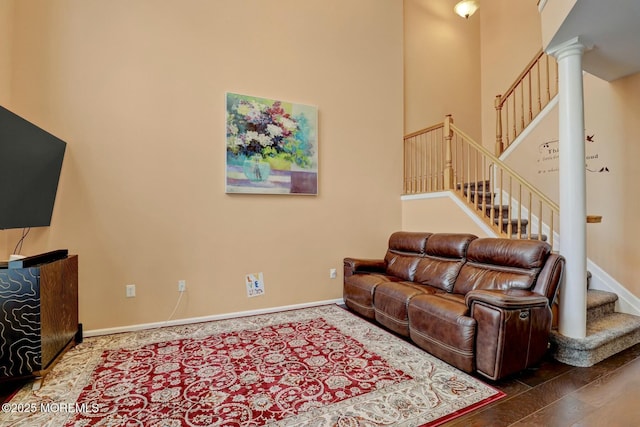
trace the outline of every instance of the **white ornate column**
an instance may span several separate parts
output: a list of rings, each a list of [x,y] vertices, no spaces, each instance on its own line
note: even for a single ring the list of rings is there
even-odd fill
[[[565,278],[560,289],[559,308],[559,334],[574,338],[584,338],[586,334],[586,288],[587,284],[586,247],[586,185],[584,107],[582,60],[583,52],[587,48],[577,37],[549,50],[549,54],[555,56],[558,62],[559,86],[559,175],[560,217],[560,252],[566,259]]]

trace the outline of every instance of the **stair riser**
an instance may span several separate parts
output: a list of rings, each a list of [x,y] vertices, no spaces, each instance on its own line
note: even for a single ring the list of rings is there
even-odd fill
[[[518,225],[517,220],[513,220],[512,222],[512,226],[511,230],[512,234],[518,234]],[[519,234],[526,234],[527,232],[527,228],[526,224],[521,224]],[[507,223],[503,223],[502,226],[502,230],[504,233],[508,233],[509,229],[509,224]],[[501,222],[497,219],[493,221],[497,225]]]
[[[484,213],[487,219],[491,218],[491,210],[494,209],[494,225],[499,226],[502,222],[502,233],[509,234],[509,219],[511,219],[511,235],[517,237],[518,234],[525,236],[527,233],[528,220],[523,218],[520,221],[520,226],[518,231],[518,219],[511,217],[509,206],[503,204],[502,209],[502,215],[500,215],[500,206],[495,204],[494,199],[494,194],[489,192],[476,192],[475,183],[464,184],[463,198],[474,205],[476,201],[476,196],[478,199],[477,206],[478,210],[483,211],[483,201],[484,203]],[[541,240],[546,241],[547,237],[543,235]],[[458,190],[463,187],[460,183],[457,186]],[[532,239],[537,240],[537,235],[533,235]]]
[[[609,314],[613,313],[615,310],[615,302],[610,302],[612,303],[608,303],[601,305],[597,306],[588,308],[587,313],[587,323],[591,322],[604,317]]]
[[[485,208],[485,215],[490,219],[491,211],[492,198],[491,194],[485,194],[485,204],[489,204],[491,206]],[[501,223],[500,218],[500,208],[494,206],[494,222],[497,226]],[[521,220],[519,234],[527,234],[527,221]],[[516,218],[511,220],[513,234],[518,234],[518,221]],[[510,217],[509,209],[502,208],[502,220],[508,220]],[[502,230],[504,233],[508,233],[509,225],[507,221],[502,221]],[[475,203],[476,194],[472,190],[470,198],[470,203]],[[482,194],[478,195],[480,200],[478,202],[480,211],[482,209],[481,202]],[[466,191],[465,196],[466,198]]]
[[[484,199],[485,204],[488,205],[492,205],[493,203],[493,195],[490,193],[481,193],[477,194],[473,191],[472,191],[470,197],[469,195],[469,199],[471,203],[475,203],[476,198],[476,194],[478,198],[478,204],[481,205]],[[467,193],[465,190],[464,194],[464,198],[467,199]]]
[[[494,213],[494,218],[499,218],[500,216],[500,208],[498,207],[485,206],[485,214],[488,218],[489,217],[491,216],[491,212],[493,209]],[[508,207],[503,207],[502,210],[502,218],[509,218],[509,211]],[[479,206],[479,209],[482,210],[482,206]]]
[[[490,188],[490,184],[488,180],[483,182],[482,181],[477,183],[476,182],[466,183],[464,185],[458,184],[457,187],[459,189],[464,187],[465,191],[470,188],[474,190],[477,188],[481,190],[482,190],[483,187],[487,192]]]

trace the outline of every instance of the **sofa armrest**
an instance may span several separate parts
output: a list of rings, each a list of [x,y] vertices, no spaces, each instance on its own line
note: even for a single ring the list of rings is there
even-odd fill
[[[348,277],[356,273],[367,272],[373,272],[384,273],[386,270],[386,264],[384,260],[378,259],[366,259],[344,258],[344,277]]]
[[[515,289],[507,290],[476,290],[468,292],[465,299],[467,305],[470,309],[470,316],[477,321],[476,344],[476,370],[491,379],[495,380],[534,365],[542,359],[548,347],[548,337],[552,319],[552,314],[545,296],[527,290]]]
[[[518,289],[496,290],[486,290],[474,290],[467,293],[465,299],[467,307],[471,307],[474,302],[483,302],[489,305],[499,308],[510,309],[531,308],[533,307],[548,306],[549,300],[544,296],[537,293],[526,290]]]
[[[537,293],[547,296],[550,305],[553,304],[555,298],[561,281],[564,274],[565,260],[561,255],[553,253],[549,255],[544,267],[540,273],[532,290]]]

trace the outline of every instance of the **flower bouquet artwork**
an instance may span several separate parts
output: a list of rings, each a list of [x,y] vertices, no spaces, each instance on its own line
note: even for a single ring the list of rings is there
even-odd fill
[[[316,195],[318,174],[317,107],[232,93],[226,94],[226,193],[279,194],[299,194]]]

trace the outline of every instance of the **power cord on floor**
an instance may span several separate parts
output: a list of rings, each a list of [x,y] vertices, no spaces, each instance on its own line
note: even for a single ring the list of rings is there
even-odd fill
[[[183,295],[186,291],[181,291],[180,293],[179,291],[179,296],[176,303],[174,308],[168,319],[164,322],[166,323],[170,322],[171,318],[172,319],[176,312],[178,308]]]
[[[17,255],[21,253],[23,244],[25,240],[31,229],[30,227],[28,228],[23,228],[22,233],[22,234],[15,247],[13,253]]]

